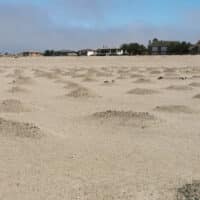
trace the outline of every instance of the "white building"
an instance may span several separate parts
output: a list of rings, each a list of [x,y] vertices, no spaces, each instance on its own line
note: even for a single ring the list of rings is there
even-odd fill
[[[96,51],[91,49],[82,49],[84,50],[80,50],[78,53],[79,56],[92,56],[96,55]]]
[[[97,49],[96,54],[98,56],[120,56],[124,55],[124,51],[122,49],[116,48],[103,48],[101,49]]]

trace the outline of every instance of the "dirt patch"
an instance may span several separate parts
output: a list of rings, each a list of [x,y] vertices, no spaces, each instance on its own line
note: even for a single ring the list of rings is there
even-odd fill
[[[141,95],[150,95],[160,93],[157,91],[152,89],[140,88],[137,88],[133,89],[127,92],[128,94]]]
[[[102,122],[109,122],[107,123],[113,122],[122,125],[132,125],[145,127],[146,126],[150,123],[155,122],[156,118],[152,115],[147,112],[142,112],[124,111],[108,110],[104,112],[97,112],[93,114],[92,114],[91,118]]]
[[[98,97],[94,92],[87,88],[83,87],[78,87],[78,88],[74,90],[67,94],[68,97],[79,98],[91,98]]]
[[[0,118],[0,135],[3,136],[13,137],[30,138],[39,138],[43,135],[40,129],[35,125],[31,123],[26,123],[18,122],[10,120],[5,120],[7,119]]]
[[[31,110],[27,108],[21,101],[14,99],[5,99],[7,100],[3,100],[0,104],[0,112],[11,113],[29,112]]]
[[[166,88],[166,89],[170,90],[183,91],[187,91],[192,90],[192,87],[185,85],[172,85]]]
[[[190,108],[184,105],[167,105],[163,106],[158,106],[153,110],[161,112],[176,113],[184,113],[188,114],[195,113],[193,112],[195,111]]]
[[[200,198],[200,181],[196,181],[196,182],[191,183],[193,184],[187,184],[182,187],[177,189],[177,200],[199,200]]]

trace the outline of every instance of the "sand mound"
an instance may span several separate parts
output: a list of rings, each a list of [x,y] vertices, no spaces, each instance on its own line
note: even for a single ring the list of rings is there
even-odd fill
[[[162,72],[158,70],[154,70],[149,72],[152,74],[160,74]]]
[[[170,90],[183,91],[192,90],[192,87],[185,85],[172,85],[166,88],[166,89]]]
[[[41,131],[38,127],[33,124],[29,123],[25,123],[8,120],[6,120],[2,118],[0,118],[0,135],[3,136],[17,137],[26,138],[40,138],[42,136],[42,132]]]
[[[96,69],[92,68],[88,68],[87,70],[87,74],[90,75],[97,75],[95,74],[99,71]],[[84,69],[84,71],[85,71],[85,70]]]
[[[193,98],[198,99],[200,99],[200,94],[198,94],[193,97]]]
[[[16,71],[15,69],[13,73],[12,73],[7,74],[6,78],[7,77],[15,78],[22,75],[23,74],[23,70],[19,69],[16,69]]]
[[[120,80],[125,80],[129,78],[128,74],[126,75],[121,75],[116,78]]]
[[[24,85],[29,84],[33,84],[33,80],[29,77],[23,76],[18,76],[16,79],[11,82],[11,84],[15,84]]]
[[[51,70],[52,72],[56,74],[62,75],[66,72],[58,68],[55,68]]]
[[[127,92],[128,94],[143,95],[149,95],[159,93],[158,91],[150,89],[140,88],[137,88],[133,89]]]
[[[165,68],[163,71],[167,73],[169,72],[170,73],[176,72],[178,70],[174,68]]]
[[[27,112],[30,110],[24,106],[19,100],[13,99],[8,99],[3,101],[2,101],[0,105],[0,112],[14,113]]]
[[[31,77],[25,76],[19,76],[18,78],[17,76],[16,82],[17,80],[17,84],[33,84],[33,81]]]
[[[195,112],[190,108],[184,105],[167,105],[165,106],[157,106],[154,110],[161,112],[177,113],[184,113],[188,114],[193,113]]]
[[[194,182],[191,184],[187,184],[182,187],[177,189],[177,200],[199,200],[200,198],[200,182],[198,181],[199,182]]]
[[[200,75],[195,75],[191,77],[194,79],[200,79]]]
[[[111,86],[115,84],[115,80],[105,80],[104,79],[103,84],[100,85],[104,86]]]
[[[189,84],[189,86],[194,87],[200,87],[200,82],[193,82]]]
[[[14,87],[13,87],[9,90],[8,91],[8,92],[13,93],[27,93],[28,91],[28,90],[18,86]]]
[[[106,122],[115,122],[122,125],[133,125],[146,126],[148,122],[152,122],[156,120],[156,118],[152,115],[147,112],[139,112],[127,111],[123,111],[107,110],[109,111],[101,112],[97,112],[92,115],[92,118],[98,120]]]
[[[6,72],[6,70],[0,69],[0,72],[1,74]]]
[[[84,73],[80,73],[82,74],[73,72],[68,74],[72,77],[70,78],[83,78],[87,75]]]
[[[59,74],[58,73],[50,72],[39,70],[34,70],[35,77],[39,78],[42,77],[40,78],[54,79],[58,79],[59,78]]]
[[[88,98],[97,97],[97,95],[93,92],[88,89],[83,87],[80,87],[74,90],[68,94],[67,95],[67,96],[75,98]]]
[[[15,69],[14,72],[14,74],[18,76],[22,74],[24,72],[23,69]]]
[[[113,75],[113,74],[109,72],[97,71],[96,73],[96,77],[112,77]]]
[[[75,89],[80,87],[81,86],[77,83],[70,81],[66,81],[68,82],[64,82],[67,84],[63,87],[66,89]]]
[[[97,80],[91,77],[84,77],[83,82],[96,82]]]
[[[63,84],[67,84],[69,82],[66,80],[61,79],[63,78],[59,78],[55,80],[54,83]]]
[[[151,80],[150,79],[140,78],[141,79],[137,79],[134,83],[151,83]]]
[[[170,80],[176,80],[180,77],[178,75],[174,74],[164,74],[165,79]]]
[[[131,73],[130,78],[144,78],[144,75],[140,74],[132,74]]]
[[[107,119],[112,118],[118,117],[121,118],[129,118],[140,119],[151,120],[155,118],[147,112],[137,112],[127,111],[123,111],[107,110],[109,111],[102,112],[98,112],[93,114],[94,117]]]
[[[186,80],[190,78],[185,76],[181,76],[177,79],[182,80]]]

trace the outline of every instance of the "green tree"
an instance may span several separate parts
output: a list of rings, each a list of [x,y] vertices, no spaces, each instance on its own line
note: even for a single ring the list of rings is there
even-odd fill
[[[47,50],[44,52],[44,56],[54,56],[55,54],[54,50]]]
[[[121,45],[121,49],[122,49],[126,52],[127,52],[128,55],[143,55],[147,53],[147,48],[143,45],[136,43],[130,43],[128,44],[123,44]]]

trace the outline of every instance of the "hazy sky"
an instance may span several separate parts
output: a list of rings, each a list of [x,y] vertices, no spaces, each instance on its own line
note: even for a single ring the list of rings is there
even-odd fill
[[[94,48],[105,45],[113,47],[125,42],[140,42],[146,44],[151,39],[155,37],[162,39],[177,40],[177,39],[195,42],[200,39],[200,28],[199,24],[200,18],[200,0],[0,0],[0,51],[20,51],[24,50],[65,49]]]

